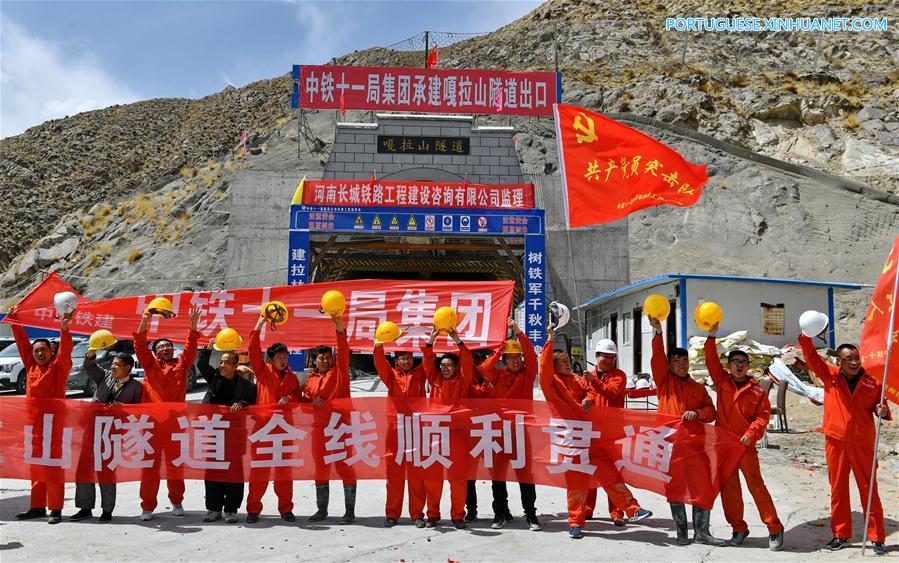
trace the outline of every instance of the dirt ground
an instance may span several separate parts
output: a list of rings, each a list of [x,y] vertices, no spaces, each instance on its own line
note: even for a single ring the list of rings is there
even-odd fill
[[[854,545],[835,554],[816,551],[829,539],[829,491],[821,434],[808,431],[820,424],[820,408],[791,395],[788,411],[791,434],[769,433],[769,448],[760,450],[763,472],[786,531],[784,551],[774,554],[767,549],[767,533],[748,494],[743,491],[751,536],[742,547],[713,548],[700,545],[676,546],[668,505],[660,496],[644,491],[634,491],[641,504],[655,513],[654,517],[624,528],[614,528],[604,511],[598,511],[598,519],[587,523],[584,540],[576,541],[567,538],[565,495],[562,489],[538,486],[537,508],[544,531],[531,533],[524,525],[517,486],[510,485],[510,506],[517,519],[503,530],[491,530],[490,482],[478,482],[481,521],[465,530],[456,530],[444,519],[443,526],[433,530],[416,529],[406,518],[390,531],[382,527],[385,492],[384,481],[360,481],[356,524],[340,526],[335,521],[342,514],[343,500],[340,482],[332,482],[331,519],[314,525],[305,520],[314,510],[314,488],[310,482],[296,482],[293,489],[297,522],[289,525],[273,515],[277,500],[270,488],[265,498],[264,518],[257,524],[203,524],[203,484],[188,481],[184,518],[174,518],[162,487],[157,517],[148,523],[139,520],[138,484],[120,483],[114,521],[101,525],[95,519],[73,524],[66,518],[73,513],[74,484],[66,487],[65,521],[53,527],[42,521],[18,522],[13,516],[28,506],[28,482],[4,479],[0,485],[0,557],[4,561],[138,560],[149,561],[272,561],[295,560],[318,561],[658,561],[843,561],[861,559],[862,503],[853,489]],[[899,514],[896,443],[899,434],[895,423],[886,423],[878,482],[886,516],[888,554],[884,561],[899,561]],[[731,534],[718,502],[712,514],[712,533],[723,538]],[[353,396],[383,396],[383,388],[370,392],[371,382],[354,382]],[[442,513],[449,514],[448,489],[444,493]]]

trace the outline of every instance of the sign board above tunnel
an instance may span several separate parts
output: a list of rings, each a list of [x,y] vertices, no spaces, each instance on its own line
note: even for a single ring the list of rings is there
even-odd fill
[[[302,184],[302,204],[336,207],[436,207],[455,209],[507,209],[516,210],[531,209],[535,208],[534,186],[530,184],[478,184],[455,182],[375,181],[335,179],[331,180],[305,180]]]
[[[561,103],[561,74],[552,72],[515,72],[473,69],[431,69],[413,68],[294,65],[292,107],[307,109],[381,110],[409,112],[551,116],[553,103]]]

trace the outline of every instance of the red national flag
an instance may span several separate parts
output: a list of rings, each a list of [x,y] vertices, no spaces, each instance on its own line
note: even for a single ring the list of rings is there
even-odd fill
[[[339,98],[340,105],[339,110],[341,114],[341,115],[345,115],[345,94],[344,90],[341,90],[340,99]]]
[[[899,237],[897,237],[886,261],[880,277],[871,298],[863,326],[860,345],[860,352],[865,371],[871,375],[879,382],[885,385],[885,397],[899,405],[899,307],[896,307],[897,293],[897,280],[899,280]],[[888,354],[889,352],[889,367],[884,374]],[[888,335],[891,335],[892,343],[888,350]]]
[[[426,68],[428,69],[435,68],[438,63],[438,45],[435,44],[433,48],[429,53],[426,60]]]
[[[560,158],[569,228],[613,221],[644,208],[664,204],[686,207],[696,204],[708,179],[704,165],[698,166],[690,163],[666,145],[636,130],[601,115],[576,106],[555,104],[555,114]]]

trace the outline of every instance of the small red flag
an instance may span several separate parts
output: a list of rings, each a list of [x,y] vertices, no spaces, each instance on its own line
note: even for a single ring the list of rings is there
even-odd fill
[[[341,89],[341,92],[339,100],[339,110],[341,114],[341,115],[345,115],[345,91]]]
[[[641,132],[601,115],[576,106],[554,104],[560,160],[569,228],[614,221],[640,209],[663,204],[685,207],[696,203],[707,180],[705,165],[695,166],[666,145]]]
[[[896,305],[897,293],[896,284],[899,277],[899,237],[897,237],[874,290],[868,307],[863,326],[859,350],[865,371],[885,386],[885,398],[899,405],[899,309]],[[889,350],[889,365],[887,370],[888,335],[892,337],[892,343]]]
[[[426,60],[426,68],[429,69],[436,67],[438,63],[438,45],[435,44],[433,48],[429,53]]]

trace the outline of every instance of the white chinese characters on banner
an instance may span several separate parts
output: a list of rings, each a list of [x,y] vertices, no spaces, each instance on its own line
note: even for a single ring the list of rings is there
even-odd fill
[[[485,345],[488,340],[491,316],[492,295],[488,293],[452,293],[451,305],[457,312],[459,319],[457,330],[461,338],[472,346]]]
[[[437,295],[428,295],[426,290],[407,290],[397,307],[402,316],[399,326],[408,327],[397,341],[399,345],[410,343],[415,346],[420,346],[426,343],[430,334],[434,313],[437,309],[438,299]]]
[[[150,456],[156,452],[150,443],[153,433],[154,424],[146,414],[142,414],[139,418],[129,414],[125,420],[111,416],[97,416],[95,420],[94,435],[94,471],[103,471],[104,462],[108,461],[106,466],[110,471],[119,466],[131,468],[145,468],[153,466],[154,460]]]
[[[471,457],[483,456],[485,469],[494,467],[494,454],[502,453],[512,457],[510,465],[514,469],[522,469],[526,464],[526,449],[524,419],[524,414],[516,414],[514,420],[502,419],[494,413],[470,418],[472,423],[481,427],[471,428],[471,436],[479,440],[470,452]],[[496,422],[502,422],[501,428],[493,427]]]
[[[622,459],[615,462],[615,468],[627,470],[668,483],[671,479],[669,472],[673,444],[667,441],[668,437],[674,433],[675,429],[667,426],[655,427],[649,427],[641,426],[638,433],[631,424],[624,428],[625,437],[615,441],[621,446],[622,454]]]
[[[377,449],[374,444],[378,439],[375,422],[370,412],[361,413],[356,411],[350,411],[350,424],[342,422],[341,414],[333,411],[328,426],[324,429],[324,434],[327,439],[325,446],[326,451],[333,452],[324,456],[324,462],[330,464],[340,461],[350,467],[360,461],[371,467],[378,467],[379,459],[371,455]]]
[[[274,413],[264,426],[249,436],[250,444],[271,444],[257,447],[250,463],[250,468],[265,467],[303,467],[303,459],[296,457],[290,457],[290,454],[296,454],[300,452],[299,442],[307,436],[306,432],[289,424],[281,413]],[[266,459],[260,459],[261,456],[271,456]]]
[[[24,425],[24,463],[49,467],[70,468],[72,463],[72,444],[73,428],[63,427],[61,434],[60,457],[56,458],[52,457],[52,448],[55,441],[53,431],[54,413],[44,413],[42,419],[42,423],[40,454],[35,455],[33,446],[34,434],[34,425]]]
[[[543,431],[550,434],[550,461],[551,465],[546,468],[548,472],[554,474],[570,471],[574,471],[592,475],[596,469],[595,465],[590,464],[590,448],[592,439],[600,439],[600,432],[592,430],[592,421],[586,421],[551,418],[549,426],[543,427]]]
[[[228,327],[227,317],[234,314],[234,308],[228,305],[229,301],[235,300],[235,294],[225,291],[215,291],[211,292],[198,292],[193,294],[191,301],[191,306],[196,306],[200,308],[200,316],[198,322],[198,329],[204,336],[208,336],[221,330]]]
[[[401,465],[405,462],[411,462],[414,467],[428,468],[436,462],[445,468],[449,468],[452,463],[449,458],[451,454],[449,428],[451,416],[445,415],[414,413],[411,415],[397,414],[397,430],[398,446],[395,460],[397,464]]]
[[[374,340],[377,326],[387,320],[386,301],[386,291],[369,292],[365,291],[354,291],[350,293],[347,331],[349,339],[365,339]]]
[[[202,415],[192,420],[185,416],[181,416],[176,419],[183,432],[173,433],[171,437],[173,441],[180,442],[180,449],[178,457],[171,462],[177,467],[184,465],[196,469],[227,470],[231,463],[225,460],[225,430],[230,427],[230,421],[223,419],[221,414],[216,413],[211,416]]]

